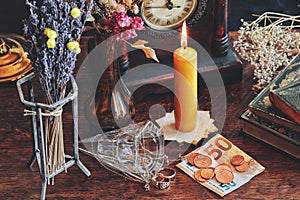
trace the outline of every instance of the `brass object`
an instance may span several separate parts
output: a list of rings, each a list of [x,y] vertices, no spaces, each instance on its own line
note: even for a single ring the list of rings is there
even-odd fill
[[[0,35],[0,82],[13,81],[17,80],[23,76],[32,69],[31,62],[27,57],[27,54],[24,50],[22,46],[18,40],[20,40],[23,38],[17,38],[17,36],[11,35]]]

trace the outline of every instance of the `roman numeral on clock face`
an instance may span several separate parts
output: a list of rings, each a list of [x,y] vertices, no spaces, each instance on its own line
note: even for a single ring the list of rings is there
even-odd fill
[[[190,9],[190,7],[185,7],[184,10],[186,12],[188,12]]]
[[[153,14],[151,13],[145,16],[149,19],[151,19],[153,16]]]

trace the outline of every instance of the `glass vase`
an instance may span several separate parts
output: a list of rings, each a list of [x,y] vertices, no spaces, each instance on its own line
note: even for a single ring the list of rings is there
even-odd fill
[[[96,97],[95,101],[95,105],[96,113],[100,126],[104,132],[109,131],[126,126],[131,122],[133,117],[135,113],[135,109],[133,100],[132,95],[130,91],[124,82],[122,75],[128,70],[129,64],[129,59],[128,61],[126,42],[122,40],[111,40],[108,43],[106,53],[106,57],[108,60],[109,65],[106,71],[100,80],[100,84],[98,85]]]
[[[164,138],[159,128],[151,121],[129,124],[128,126],[91,137],[81,140],[87,150],[82,150],[86,153],[94,157],[107,169],[133,181],[141,182],[145,184],[145,189],[149,191],[149,185],[153,180],[153,179],[163,167],[167,158],[164,151]]]

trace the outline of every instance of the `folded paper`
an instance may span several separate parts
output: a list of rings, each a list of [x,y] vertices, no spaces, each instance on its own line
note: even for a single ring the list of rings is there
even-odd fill
[[[210,118],[210,114],[209,111],[197,111],[197,117],[196,126],[194,130],[190,132],[182,132],[176,129],[175,126],[175,121],[174,112],[170,113],[165,113],[167,114],[163,117],[156,120],[156,121],[159,125],[161,128],[162,133],[163,132],[165,140],[174,140],[180,143],[184,142],[189,143],[196,145],[202,138],[207,138],[209,134],[218,131],[217,127],[213,124],[214,120]]]

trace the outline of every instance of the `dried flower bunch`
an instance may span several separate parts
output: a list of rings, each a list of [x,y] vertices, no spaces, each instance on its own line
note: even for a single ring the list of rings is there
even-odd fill
[[[76,54],[80,53],[79,39],[84,28],[85,21],[89,16],[92,5],[92,1],[88,3],[86,0],[77,0],[73,1],[61,0],[54,0],[32,1],[26,0],[26,4],[29,6],[30,12],[29,19],[24,22],[24,37],[32,42],[32,48],[29,53],[30,58],[33,62],[33,66],[36,74],[39,78],[43,89],[47,97],[48,103],[53,103],[63,98],[65,94],[66,85],[72,74],[75,66]]]
[[[243,60],[247,61],[255,67],[254,72],[254,77],[257,81],[257,84],[252,88],[260,90],[265,87],[278,73],[282,68],[289,64],[292,59],[300,52],[300,33],[292,29],[300,27],[300,16],[293,16],[277,13],[267,12],[259,16],[254,22],[246,22],[244,21],[238,32],[239,33],[238,40],[233,43],[233,46]]]
[[[125,12],[130,11],[134,14],[138,14],[139,12],[139,8],[138,4],[142,2],[142,0],[99,0],[99,4],[100,2],[103,6],[107,15],[108,16],[112,15],[113,12]]]
[[[132,36],[123,39],[128,39],[136,37],[136,34],[134,30],[143,30],[143,20],[138,16],[139,10],[139,4],[144,0],[96,0],[94,4],[92,11],[92,15],[94,18],[95,26],[99,33],[117,34],[123,32],[127,30],[131,30]],[[131,22],[132,26],[129,26]]]
[[[140,17],[136,16],[131,17],[129,16],[124,12],[115,12],[110,16],[109,16],[105,23],[109,31],[110,29],[113,34],[120,34],[119,40],[120,39],[127,40],[133,38],[135,38],[137,35],[135,31],[136,30],[143,30],[144,28],[142,19]]]
[[[148,42],[143,40],[139,40],[132,44],[126,40],[134,38],[137,36],[136,30],[144,30],[144,23],[141,17],[137,16],[139,12],[139,4],[145,0],[96,0],[92,10],[92,16],[99,16],[94,19],[95,23],[93,24],[100,34],[108,34],[109,37],[112,34],[119,34],[116,40],[123,40],[132,47],[143,50],[147,58],[151,58],[157,62],[159,62],[155,52],[152,48],[145,46]]]

